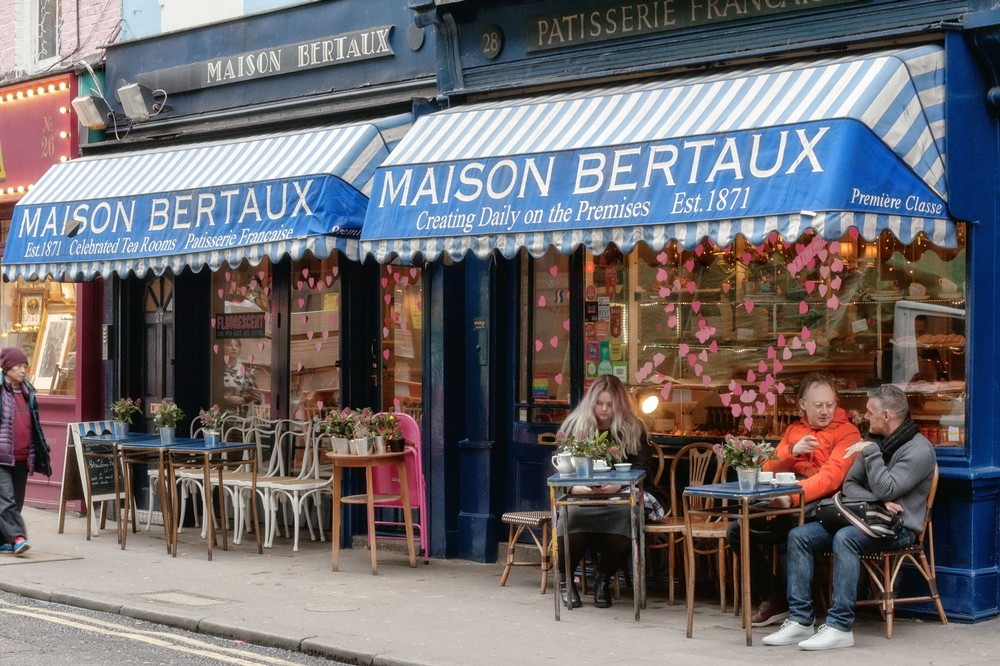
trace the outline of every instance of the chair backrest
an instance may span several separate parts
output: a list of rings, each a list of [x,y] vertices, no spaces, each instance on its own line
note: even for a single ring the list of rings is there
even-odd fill
[[[712,444],[707,442],[695,442],[685,446],[680,450],[671,463],[670,472],[671,505],[670,514],[681,518],[681,504],[678,500],[681,489],[678,483],[678,471],[681,464],[687,462],[688,470],[685,486],[695,486],[718,482],[723,470],[721,465],[717,464],[717,459]],[[700,507],[704,501],[703,498],[692,498],[692,506]],[[714,467],[714,475],[709,478],[709,470]]]
[[[406,458],[407,482],[410,498],[411,509],[420,509],[422,516],[425,502],[425,487],[422,466],[423,461],[420,428],[416,421],[410,416],[397,411],[396,415],[405,440],[407,450],[412,454]],[[400,488],[400,481],[394,467],[384,466],[373,469],[373,491],[377,494],[399,494]],[[390,502],[381,506],[394,506]]]
[[[935,464],[931,483],[926,502],[924,519],[920,533],[916,535],[915,543],[922,545],[925,538],[929,538],[932,551],[933,549],[932,524],[931,514],[936,494],[939,477],[939,468]],[[933,558],[933,552],[930,557]]]

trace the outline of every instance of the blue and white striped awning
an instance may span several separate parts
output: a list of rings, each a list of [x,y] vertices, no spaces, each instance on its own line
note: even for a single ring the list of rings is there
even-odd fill
[[[375,170],[413,123],[410,113],[376,121],[75,160],[53,166],[16,206],[2,262],[3,278],[86,280],[98,276],[176,272],[238,264],[245,260],[256,266],[263,258],[302,257],[307,250],[320,259],[338,250],[350,258],[358,258],[358,242]]]
[[[707,237],[725,247],[739,234],[758,244],[775,229],[788,239],[814,228],[827,239],[839,239],[852,226],[870,240],[887,228],[905,243],[923,232],[935,246],[955,246],[957,236],[946,205],[944,113],[944,52],[938,45],[723,73],[461,107],[421,117],[392,154],[377,170],[361,242],[363,252],[380,260],[431,261],[444,254],[459,260],[469,251],[482,258],[496,249],[509,258],[524,248],[537,257],[553,246],[568,254],[581,245],[599,254],[611,243],[627,253],[640,241],[658,250],[675,238],[688,249]]]

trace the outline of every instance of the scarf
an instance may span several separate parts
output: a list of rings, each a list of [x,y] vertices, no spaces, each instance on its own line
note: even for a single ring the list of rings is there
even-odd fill
[[[887,465],[893,453],[906,443],[913,439],[919,432],[918,426],[908,413],[907,416],[898,428],[890,434],[880,438],[872,438],[878,445]]]

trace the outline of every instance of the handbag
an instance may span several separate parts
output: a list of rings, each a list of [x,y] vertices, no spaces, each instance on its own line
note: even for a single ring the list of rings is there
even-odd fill
[[[891,513],[881,501],[845,500],[839,490],[834,496],[820,501],[816,509],[816,518],[828,531],[835,532],[844,527],[853,526],[867,536],[874,538],[894,538],[898,536],[903,524],[901,515]]]

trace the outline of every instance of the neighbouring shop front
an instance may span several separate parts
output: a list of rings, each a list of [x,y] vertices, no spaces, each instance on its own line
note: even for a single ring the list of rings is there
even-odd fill
[[[305,5],[112,46],[108,49],[105,77],[117,90],[91,90],[98,109],[105,103],[103,141],[86,146],[86,157],[53,167],[15,209],[3,268],[7,279],[105,282],[106,383],[100,393],[105,406],[122,395],[142,399],[144,419],[133,428],[149,431],[156,406],[168,399],[177,402],[188,416],[178,429],[183,433],[200,409],[215,404],[233,414],[304,421],[343,406],[397,409],[420,417],[422,406],[422,275],[419,269],[360,263],[357,248],[373,173],[413,123],[413,99],[434,97],[432,32],[410,26],[405,7],[344,2]]]
[[[102,284],[79,285],[54,278],[32,280],[8,278],[0,287],[0,347],[21,347],[29,360],[31,379],[37,391],[43,430],[52,449],[52,478],[36,474],[28,479],[26,503],[50,509],[58,505],[65,450],[66,424],[81,419],[99,407],[99,402],[78,388],[101,381],[99,332]],[[15,205],[31,193],[42,176],[51,166],[72,160],[77,155],[77,122],[70,112],[70,102],[76,94],[78,81],[74,75],[68,73],[21,82],[0,89],[0,244],[16,244]],[[33,257],[39,257],[48,251],[44,243],[33,246]]]
[[[578,7],[524,2],[513,16],[487,3],[424,10],[427,23],[457,23],[458,42],[482,47],[442,51],[438,78],[453,107],[421,118],[376,174],[361,249],[379,260],[424,266],[428,279],[430,350],[432,432],[444,439],[455,481],[445,484],[435,509],[449,526],[448,546],[470,559],[492,560],[502,511],[543,507],[551,451],[538,436],[553,430],[598,374],[615,374],[651,403],[649,424],[657,439],[676,445],[738,431],[775,439],[797,415],[794,397],[801,376],[818,369],[836,375],[845,408],[863,411],[867,388],[889,381],[904,386],[921,429],[936,446],[943,479],[935,514],[938,582],[951,617],[972,620],[996,615],[996,501],[991,407],[993,318],[972,308],[973,300],[992,297],[996,125],[985,96],[990,84],[977,61],[992,24],[984,15],[964,34],[917,21],[929,11],[942,23],[970,9],[951,3],[882,3],[828,3],[805,11],[700,20],[691,2],[691,21],[652,26],[651,3]],[[731,55],[715,37],[723,34],[746,53],[746,64],[694,68]],[[844,35],[842,25],[864,14],[865,34]],[[887,33],[908,30],[918,37],[900,41]],[[836,40],[839,53],[818,46]]]

